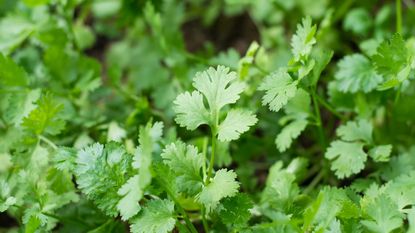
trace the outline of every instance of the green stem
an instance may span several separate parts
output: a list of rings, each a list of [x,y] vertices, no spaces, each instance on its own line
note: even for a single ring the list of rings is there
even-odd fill
[[[176,206],[179,212],[182,216],[187,225],[192,233],[198,233],[195,227],[191,221],[190,220],[187,214],[183,208],[175,197],[173,193],[164,182],[163,180],[156,176],[156,178],[162,185],[168,196],[172,199]]]
[[[204,161],[202,167],[203,181],[205,181],[206,177],[206,163],[207,159],[206,161],[207,155],[206,157],[207,153],[208,139],[206,136],[203,141],[203,147],[202,151],[203,161]]]
[[[203,226],[205,233],[208,233],[209,231],[209,229],[206,218],[206,211],[204,207],[202,205],[201,213],[202,211],[202,220]]]
[[[323,107],[324,107],[334,115],[340,119],[342,120],[346,120],[345,117],[335,110],[334,107],[330,105],[327,101],[318,95],[316,95],[317,100],[321,103]]]
[[[49,145],[52,149],[57,150],[58,148],[58,146],[50,140],[44,136],[42,135],[37,136],[39,137],[39,139]]]
[[[395,106],[399,101],[401,93],[401,86],[398,86],[398,89],[395,95],[394,104]]]
[[[402,13],[401,4],[401,0],[396,0],[396,31],[397,33],[401,33],[402,31]]]
[[[319,106],[316,95],[316,90],[317,89],[313,88],[311,90],[311,95],[313,103],[314,110],[317,123],[318,131],[319,136],[321,145],[323,148],[323,150],[326,146],[326,142],[324,134],[324,128],[323,130],[321,115]]]
[[[325,171],[323,168],[314,178],[306,188],[304,189],[303,194],[309,194],[321,180],[323,178]]]
[[[334,16],[334,18],[332,24],[333,25],[339,20],[347,13],[349,9],[352,5],[354,1],[355,0],[344,0],[341,5],[336,9],[338,9]]]
[[[212,129],[211,142],[211,156],[209,165],[208,170],[207,177],[206,182],[205,180],[206,185],[210,183],[210,179],[212,175],[212,172],[214,164],[215,159],[216,143],[216,130],[214,129]]]

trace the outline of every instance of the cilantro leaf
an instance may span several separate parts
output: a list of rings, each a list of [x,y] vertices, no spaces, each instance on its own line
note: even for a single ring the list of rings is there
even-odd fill
[[[196,200],[205,206],[207,211],[210,212],[217,207],[220,201],[221,200],[226,197],[232,197],[238,192],[239,184],[236,180],[236,176],[235,172],[231,171],[227,171],[226,169],[219,169],[216,173],[212,180],[208,185],[203,187],[201,192],[196,195]]]
[[[366,153],[363,150],[363,144],[358,142],[344,142],[339,140],[331,143],[324,156],[328,159],[333,160],[331,164],[331,168],[335,173],[337,177],[342,178],[348,177],[361,171],[364,167],[367,157]]]
[[[39,135],[44,133],[52,135],[56,135],[60,133],[64,129],[65,125],[65,120],[64,122],[58,114],[63,110],[64,106],[56,101],[51,94],[45,94],[38,100],[37,104],[37,108],[31,111],[28,116],[23,119],[22,126],[31,132],[35,134]]]
[[[362,224],[369,230],[375,232],[384,233],[388,233],[401,226],[403,222],[401,213],[398,211],[397,207],[386,195],[382,194],[375,198],[373,202],[366,206],[364,210],[367,215],[367,220],[361,220]]]
[[[392,38],[382,42],[377,49],[377,53],[372,56],[372,60],[378,72],[388,78],[379,88],[381,90],[389,89],[399,84],[408,78],[409,72],[411,69],[411,59],[410,54],[401,35],[397,33],[392,36]]]
[[[128,155],[123,147],[113,141],[104,147],[102,144],[96,143],[79,151],[77,155],[76,164],[74,172],[76,177],[76,181],[79,189],[103,211],[108,215],[114,217],[118,215],[117,204],[121,198],[118,194],[118,190],[123,186],[127,178],[127,174],[132,171],[131,164],[132,156]]]
[[[251,217],[250,209],[253,208],[253,203],[249,196],[241,193],[234,196],[223,199],[222,203],[222,207],[219,212],[219,216],[223,222],[223,223],[238,226],[243,226]]]
[[[310,55],[312,47],[316,42],[316,40],[314,36],[316,32],[316,25],[312,25],[312,22],[311,17],[307,17],[302,19],[302,24],[298,24],[296,33],[293,36],[291,42],[292,50],[293,56],[294,54],[294,59],[296,62],[304,59],[306,60],[309,55]]]
[[[283,124],[287,124],[277,136],[275,142],[279,151],[283,152],[290,147],[294,139],[296,139],[306,127],[309,124],[307,119],[311,114],[310,105],[311,107],[311,100],[309,94],[301,88],[297,90],[296,94],[287,104],[284,109],[287,115],[280,120]],[[289,122],[288,124],[285,122]]]
[[[209,124],[210,119],[208,111],[204,105],[203,101],[203,97],[198,91],[194,91],[191,93],[186,92],[179,95],[174,102],[174,109],[177,114],[175,120],[181,127],[185,127],[189,130],[194,130],[199,126],[205,124]]]
[[[143,195],[142,185],[140,183],[139,179],[139,175],[136,175],[132,177],[122,186],[121,186],[117,193],[118,195],[122,197],[117,204],[117,208],[120,212],[121,218],[123,220],[128,220],[139,212],[141,208],[138,202],[140,201]]]
[[[229,72],[229,68],[223,66],[219,66],[215,69],[211,67],[207,70],[202,72],[198,72],[195,77],[193,82],[193,86],[200,92],[204,95],[207,100],[211,112],[219,111],[222,107],[226,105],[235,103],[240,97],[239,95],[244,91],[245,85],[243,82],[236,81],[238,75],[234,72]]]
[[[375,89],[383,80],[382,76],[376,73],[376,72],[370,61],[364,55],[358,54],[354,54],[346,56],[338,62],[338,70],[335,75],[338,84],[337,87],[339,91],[344,92],[355,93],[361,91],[367,93]]]
[[[358,141],[360,140],[364,142],[368,143],[372,142],[372,135],[373,127],[369,121],[362,119],[361,120],[355,121],[350,121],[346,123],[346,124],[339,127],[336,131],[337,134],[342,140],[347,141]]]
[[[256,116],[250,111],[237,109],[232,109],[227,113],[226,117],[223,122],[219,125],[218,132],[218,139],[222,141],[229,141],[233,140],[238,139],[241,134],[249,130],[249,126],[250,127],[256,124],[257,120]]]
[[[202,155],[198,153],[197,148],[193,146],[184,144],[183,142],[177,141],[166,146],[161,155],[164,163],[168,165],[173,172],[177,176],[176,183],[179,191],[183,192],[188,195],[195,195],[201,191],[203,184],[203,180],[200,171],[204,163]]]
[[[16,198],[13,196],[11,196],[11,191],[10,187],[6,181],[2,179],[0,179],[0,213],[6,211],[8,208],[16,203]]]
[[[262,193],[261,198],[261,202],[267,205],[271,205],[272,207],[282,211],[287,210],[292,203],[294,199],[299,192],[299,188],[295,181],[296,177],[292,172],[287,169],[282,169],[283,165],[281,161],[274,164],[269,170],[269,174],[267,179],[265,188]]]
[[[275,142],[280,152],[284,152],[286,150],[291,146],[293,139],[297,138],[306,127],[309,121],[301,119],[299,119],[293,121],[284,127],[282,131],[277,135]]]
[[[137,219],[133,220],[133,224],[131,226],[131,233],[164,233],[171,232],[175,226],[176,220],[174,216],[174,202],[167,200],[163,200],[155,200],[149,201],[143,210],[143,212],[139,215]]]
[[[391,153],[392,147],[391,145],[379,145],[381,146],[377,146],[369,150],[368,154],[374,161],[379,162],[384,162],[388,161]]]
[[[27,75],[26,71],[15,63],[12,59],[5,56],[1,53],[0,54],[0,86],[6,86],[13,87],[17,86],[24,87],[28,85],[29,81],[28,75]]]
[[[267,76],[261,84],[258,89],[262,91],[267,91],[266,92],[262,99],[262,105],[269,105],[269,109],[272,111],[278,112],[283,106],[287,104],[288,101],[294,97],[297,91],[297,87],[298,81],[294,81],[288,73],[285,70],[281,69]]]
[[[197,73],[193,81],[193,85],[197,90],[190,94],[187,92],[179,95],[174,102],[174,109],[177,114],[175,120],[180,126],[185,127],[190,130],[194,130],[199,126],[203,124],[208,124],[215,134],[219,134],[219,140],[224,141],[229,141],[237,139],[241,133],[246,132],[250,127],[256,123],[257,119],[251,112],[239,110],[231,110],[221,124],[219,125],[220,110],[226,105],[235,103],[239,98],[245,87],[245,83],[238,81],[236,73],[223,66],[219,66],[215,69],[211,67],[205,71]],[[204,103],[204,97],[208,106],[206,107]]]

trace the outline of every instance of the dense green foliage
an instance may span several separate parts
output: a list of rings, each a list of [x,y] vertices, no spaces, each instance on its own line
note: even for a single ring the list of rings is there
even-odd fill
[[[364,233],[415,232],[415,32],[415,2],[411,0],[382,1],[278,0],[192,0],[0,0],[0,232],[85,232],[182,233],[213,232],[255,233],[260,232],[360,232]]]

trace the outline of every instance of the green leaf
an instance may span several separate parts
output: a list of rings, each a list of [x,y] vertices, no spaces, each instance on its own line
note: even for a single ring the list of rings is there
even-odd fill
[[[59,115],[64,108],[63,104],[58,103],[52,96],[51,94],[44,94],[37,102],[37,108],[31,111],[28,116],[23,119],[22,126],[29,131],[33,133],[39,135],[44,134],[56,135],[60,133],[64,129],[65,125],[65,121],[63,121]]]
[[[152,159],[152,155],[154,150],[157,146],[157,142],[161,139],[162,131],[164,126],[162,122],[156,122],[152,125],[150,121],[144,126],[140,126],[139,135],[139,145],[136,149],[133,160],[133,164],[132,164],[134,168],[139,169],[138,174],[139,172],[139,183],[142,188],[146,187],[151,181],[151,174],[150,170]]]
[[[11,191],[10,187],[6,181],[2,179],[0,179],[0,213],[6,211],[8,208],[16,203],[16,198],[13,196],[11,196]]]
[[[232,109],[227,113],[226,117],[223,122],[219,125],[218,132],[218,139],[221,141],[229,141],[238,139],[241,134],[249,130],[250,127],[256,124],[257,120],[256,116],[250,111],[237,109]]]
[[[283,152],[291,146],[293,139],[296,139],[306,127],[308,123],[308,121],[299,119],[300,120],[295,120],[290,123],[284,127],[282,131],[277,135],[275,142],[280,152]]]
[[[132,171],[131,163],[132,161],[132,156],[127,154],[124,148],[120,145],[114,142],[111,142],[104,147],[103,145],[96,143],[79,151],[77,155],[76,166],[74,171],[79,189],[85,194],[88,199],[93,201],[98,207],[108,215],[114,217],[118,215],[117,204],[121,198],[118,194],[118,191],[128,179],[127,174]]]
[[[367,120],[361,119],[362,120],[354,121],[350,121],[346,123],[346,124],[339,127],[336,131],[336,133],[342,140],[347,141],[362,141],[366,143],[368,143],[372,142],[372,135],[373,127],[371,123]]]
[[[14,15],[12,14],[2,18],[0,22],[0,52],[7,55],[14,51],[18,47],[26,40],[35,29],[35,25],[27,19],[19,15]]]
[[[158,199],[160,200],[153,200],[148,202],[144,208],[142,213],[138,217],[138,218],[132,221],[131,230],[132,233],[164,233],[171,232],[175,226],[176,220],[174,216],[174,203],[169,200],[164,200]]]
[[[246,224],[251,217],[250,209],[253,208],[253,203],[249,196],[245,194],[237,194],[236,196],[225,198],[222,202],[222,207],[219,213],[219,217],[221,218],[222,222],[226,224],[238,226],[242,226]]]
[[[367,157],[366,153],[363,150],[363,144],[359,142],[353,142],[334,141],[330,145],[325,154],[326,159],[334,160],[331,163],[331,168],[335,173],[337,177],[342,178],[350,177],[351,175],[356,174],[361,171],[364,167]]]
[[[198,72],[194,78],[193,85],[198,91],[204,95],[207,100],[209,107],[210,111],[213,113],[220,110],[223,106],[234,103],[240,98],[239,94],[243,92],[245,85],[243,82],[237,81],[237,74],[234,72],[230,72],[229,68],[222,66],[217,66],[217,68],[215,69],[211,67],[207,70],[202,72]]]
[[[228,171],[225,169],[219,169],[216,173],[212,180],[207,186],[203,187],[202,191],[195,197],[197,201],[205,206],[207,211],[210,212],[217,207],[220,201],[221,200],[226,197],[232,197],[238,192],[239,184],[236,180],[236,174],[232,170]]]
[[[204,105],[203,101],[203,97],[198,91],[194,91],[191,93],[186,92],[179,95],[174,102],[174,109],[177,115],[175,120],[181,127],[185,127],[189,130],[194,130],[199,126],[205,124],[209,124],[210,118],[208,111]]]
[[[338,90],[342,92],[355,93],[361,91],[367,93],[377,88],[377,87],[383,80],[382,76],[376,73],[375,69],[370,62],[364,55],[358,54],[353,54],[344,57],[343,59],[338,62],[338,70],[335,75],[338,84],[337,85]]]
[[[283,211],[289,210],[292,204],[293,204],[294,198],[298,195],[299,191],[299,187],[295,181],[296,179],[295,175],[291,171],[287,169],[282,169],[283,165],[281,161],[277,162],[270,168],[268,177],[267,177],[265,189],[263,191],[261,197],[261,203],[266,205],[270,205],[274,208]]]
[[[27,74],[25,70],[19,66],[10,58],[5,56],[1,53],[0,54],[0,86],[13,87],[24,87],[28,85],[29,83],[29,79]]]
[[[378,162],[384,162],[388,161],[391,153],[392,147],[392,145],[381,145],[373,148],[368,152],[369,156],[375,161]]]
[[[392,36],[392,38],[381,43],[377,49],[377,53],[372,56],[372,60],[378,72],[388,78],[387,79],[386,82],[380,86],[380,89],[383,90],[393,87],[399,84],[403,81],[407,79],[409,75],[409,71],[411,70],[410,54],[401,35],[397,33]]]
[[[372,17],[366,9],[362,8],[357,8],[349,11],[346,16],[343,22],[343,27],[346,31],[350,31],[357,35],[361,35],[364,36],[369,32],[369,30],[373,23]]]
[[[262,105],[269,105],[269,109],[272,111],[278,112],[282,107],[286,105],[288,101],[294,97],[297,91],[297,86],[298,82],[293,80],[289,74],[285,70],[281,69],[267,76],[261,84],[258,89],[262,91],[267,91],[266,92],[262,99]]]
[[[311,17],[307,17],[302,19],[302,24],[298,24],[296,33],[293,36],[291,41],[292,51],[292,52],[294,56],[294,61],[307,60],[307,59],[311,52],[312,47],[316,42],[316,38],[315,40],[314,36],[316,32],[316,25],[312,25],[312,22]]]
[[[369,230],[373,232],[384,233],[390,233],[395,229],[401,226],[403,222],[401,213],[398,210],[397,206],[387,196],[383,194],[375,198],[373,202],[372,202],[364,209],[367,215],[367,220],[362,220],[361,223]]]
[[[122,197],[117,204],[117,209],[120,211],[121,219],[125,221],[129,219],[135,215],[139,212],[141,208],[138,202],[140,201],[143,195],[143,190],[140,184],[139,179],[139,175],[136,175],[132,177],[119,189],[117,193]]]
[[[68,147],[59,147],[54,153],[53,161],[55,162],[55,166],[58,170],[65,171],[73,171],[75,167],[76,161],[76,156],[77,152],[76,149]]]
[[[164,163],[168,165],[173,172],[177,176],[176,180],[176,184],[180,192],[183,192],[187,195],[193,196],[200,192],[202,188],[203,184],[203,180],[201,176],[201,169],[204,163],[202,155],[198,153],[197,148],[191,145],[187,145],[182,142],[178,141],[166,146],[161,155]]]

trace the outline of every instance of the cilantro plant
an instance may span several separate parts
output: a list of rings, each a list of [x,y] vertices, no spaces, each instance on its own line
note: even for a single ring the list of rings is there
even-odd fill
[[[5,0],[0,3],[0,232],[17,232],[34,233],[49,232],[218,233],[290,232],[388,233],[415,232],[415,29],[412,25],[415,18],[415,4],[410,0],[380,1],[374,5],[371,1],[318,1],[296,0],[253,1],[107,0]]]

